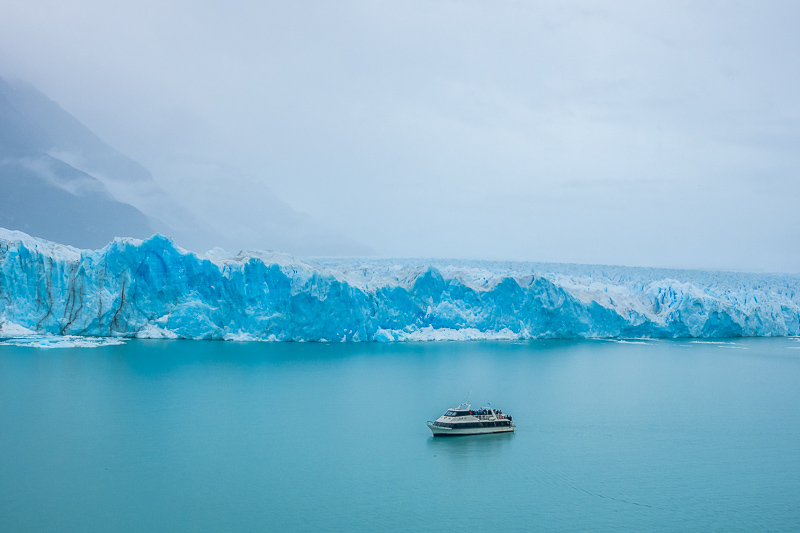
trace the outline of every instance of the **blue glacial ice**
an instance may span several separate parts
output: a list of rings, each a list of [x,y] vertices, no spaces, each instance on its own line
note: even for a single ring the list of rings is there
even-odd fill
[[[160,234],[147,240],[117,239],[99,251],[82,250],[30,237],[24,233],[0,229],[0,337],[23,337],[27,335],[301,341],[376,341],[557,338],[643,338],[781,336],[800,334],[800,275],[758,274],[579,265],[467,261],[359,259],[296,259],[280,253],[248,251],[232,256],[217,248],[203,256],[184,250]]]

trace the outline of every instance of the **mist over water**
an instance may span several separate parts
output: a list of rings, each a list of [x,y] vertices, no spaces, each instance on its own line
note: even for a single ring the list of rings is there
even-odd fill
[[[9,531],[342,530],[603,530],[792,530],[800,521],[800,341],[793,338],[707,341],[565,341],[354,344],[167,341],[129,341],[122,345],[44,350],[25,346],[0,346],[0,529]],[[476,407],[487,402],[515,417],[516,434],[434,440],[424,423],[468,397]]]

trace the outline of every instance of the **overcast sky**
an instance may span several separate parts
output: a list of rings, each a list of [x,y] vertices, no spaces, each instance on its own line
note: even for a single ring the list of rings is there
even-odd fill
[[[201,162],[230,168],[264,184],[295,209],[387,256],[474,258],[800,272],[800,2],[583,2],[447,1],[227,2],[124,0],[4,0],[0,13],[0,76],[27,80],[72,113],[108,143],[144,164],[169,191],[171,181],[186,183],[180,171]],[[249,191],[231,181],[230,198],[246,197]]]

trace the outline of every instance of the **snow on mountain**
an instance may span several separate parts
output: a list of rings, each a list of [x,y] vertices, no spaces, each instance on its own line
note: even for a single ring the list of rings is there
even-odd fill
[[[286,254],[250,250],[233,256],[217,248],[206,255],[193,254],[159,234],[147,240],[116,239],[99,251],[82,250],[30,237],[24,233],[0,229],[0,336],[15,336],[27,332],[35,334],[118,337],[304,341],[368,341],[481,339],[779,336],[800,334],[800,276],[790,275],[668,270],[604,266],[422,260],[297,260]]]

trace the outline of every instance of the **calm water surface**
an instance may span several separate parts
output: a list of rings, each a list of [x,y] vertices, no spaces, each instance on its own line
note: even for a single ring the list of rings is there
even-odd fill
[[[561,341],[382,344],[295,344],[182,341],[132,341],[120,346],[44,350],[0,345],[0,531],[250,531],[519,530],[573,531],[800,530],[800,341],[793,339],[740,339],[721,342],[661,341],[635,344],[601,341]],[[488,402],[513,415],[518,427],[516,434],[434,440],[424,423],[465,399],[470,390],[474,406]]]

